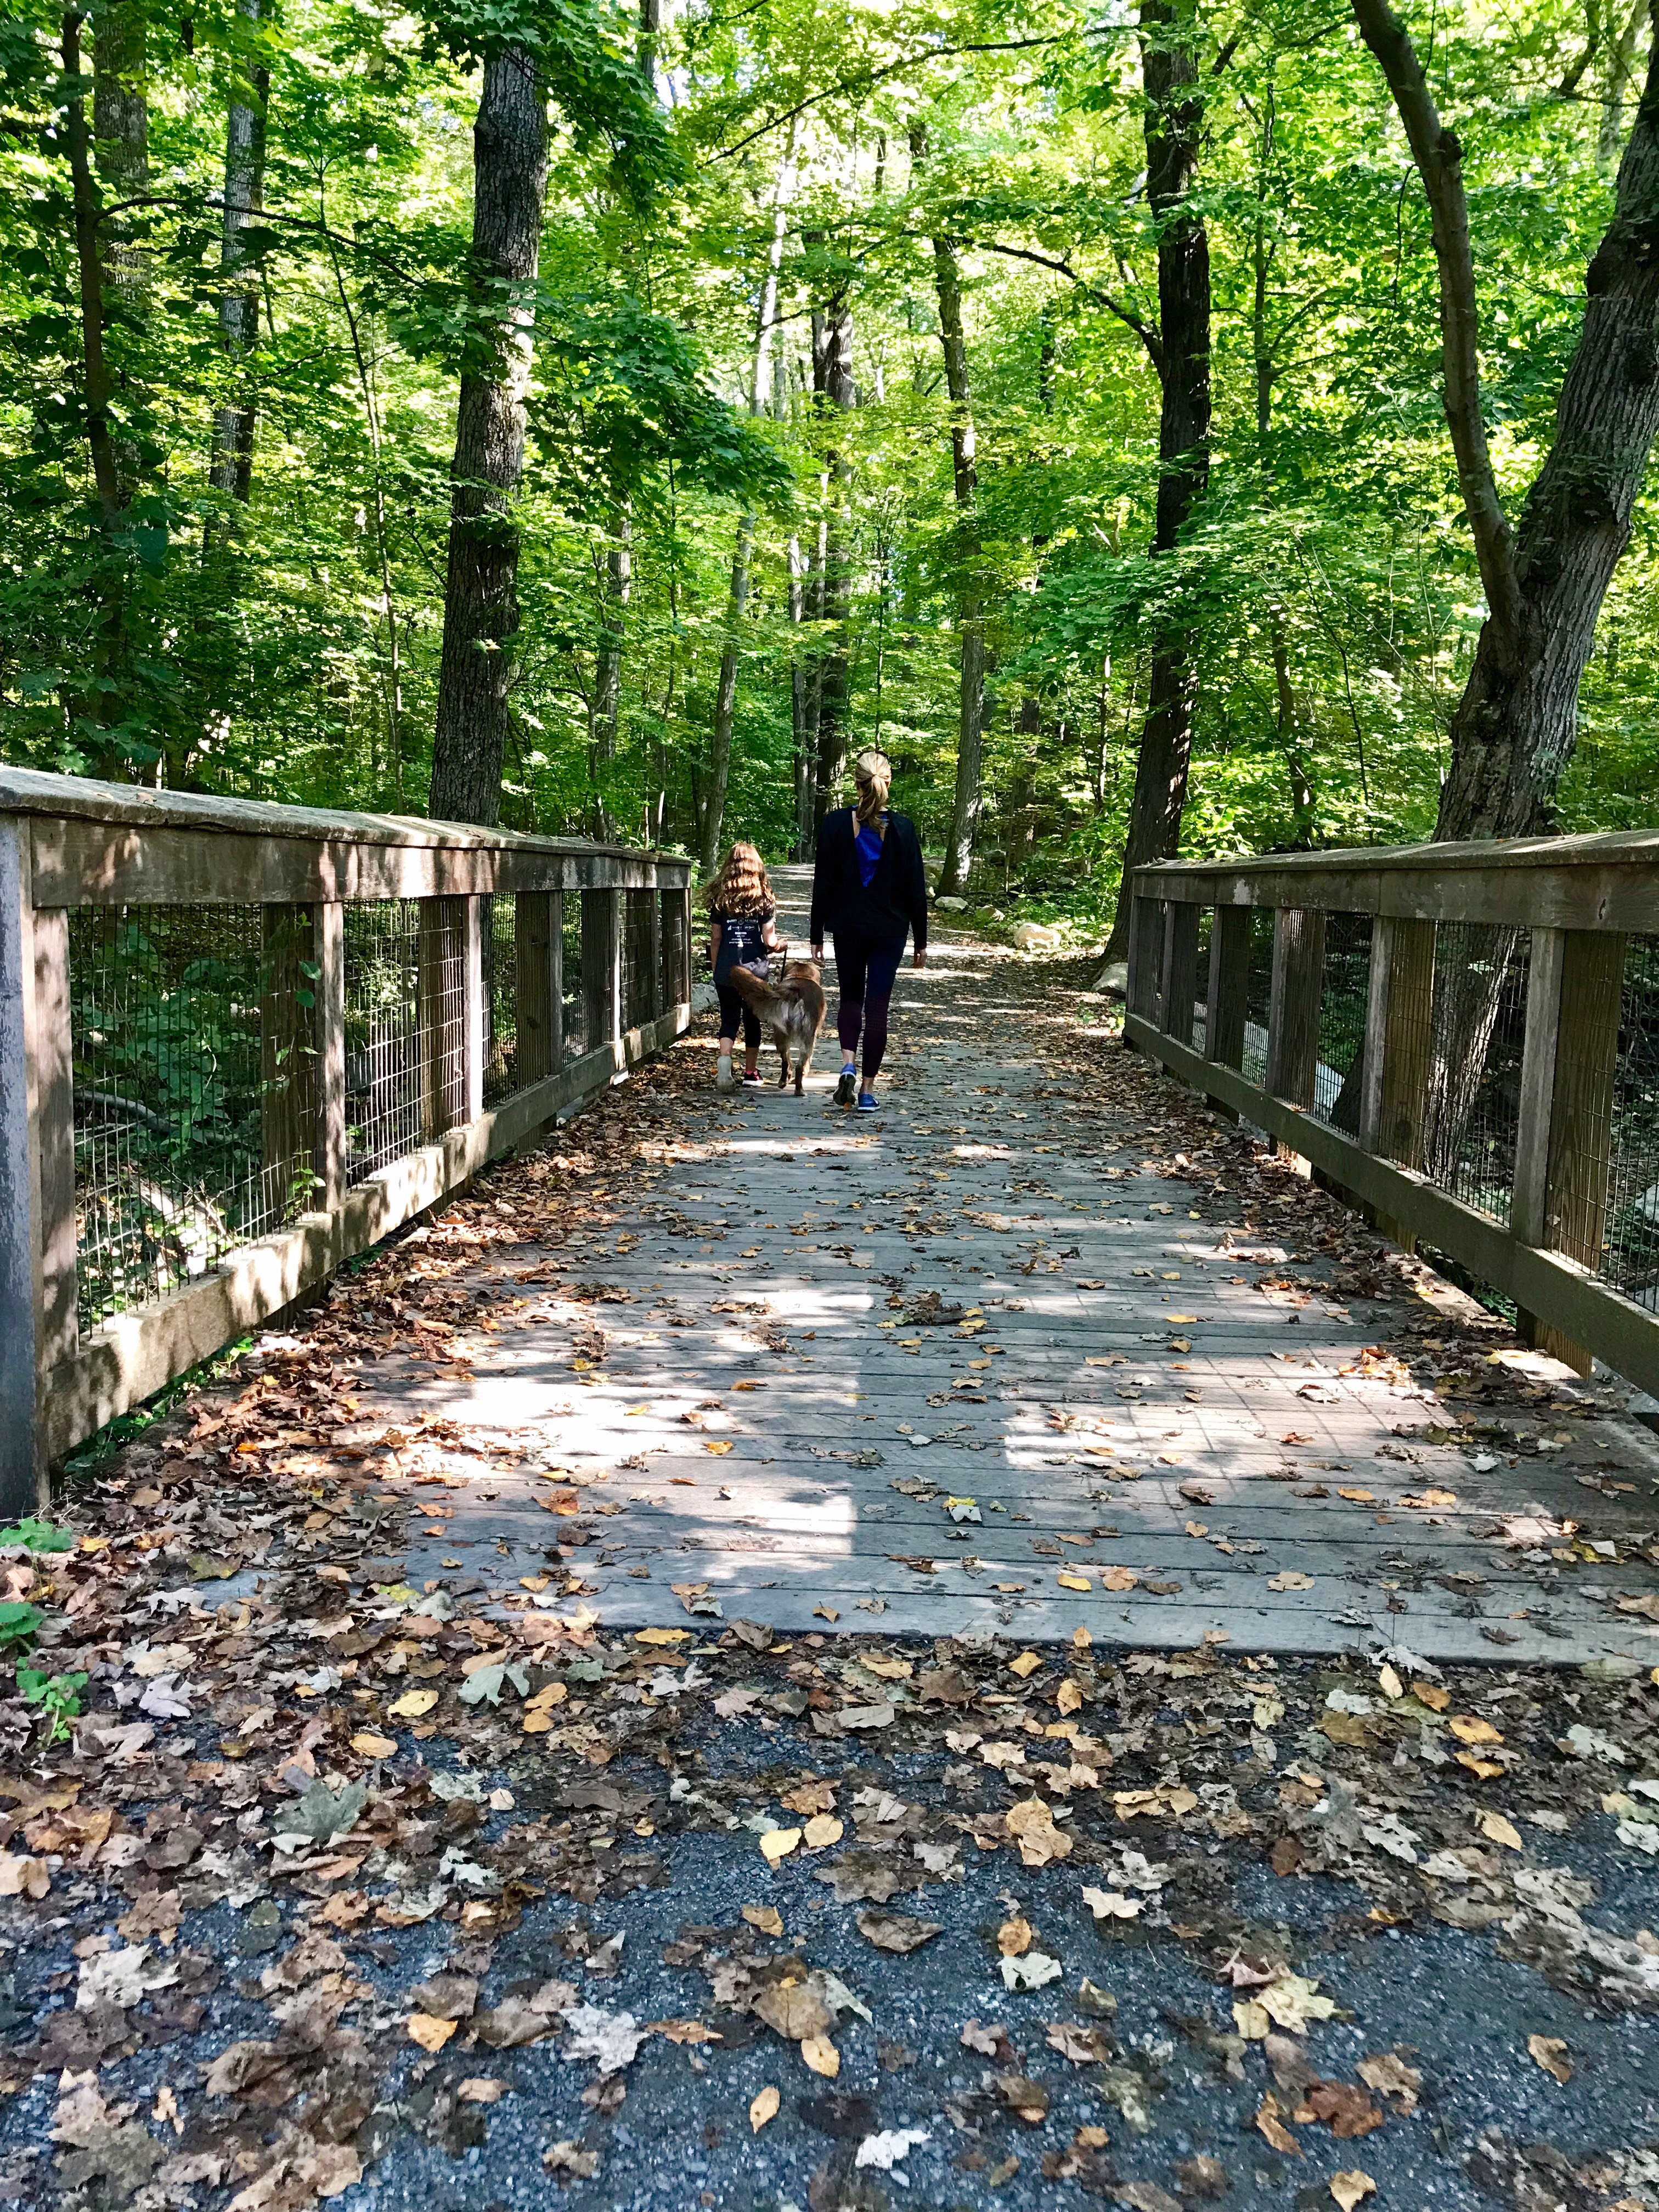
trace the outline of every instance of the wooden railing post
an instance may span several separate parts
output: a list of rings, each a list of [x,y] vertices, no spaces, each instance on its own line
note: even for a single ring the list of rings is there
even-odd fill
[[[70,1009],[67,910],[33,908],[29,824],[25,818],[0,821],[0,1512],[11,1516],[50,1505],[50,1479],[41,1416],[52,1368],[78,1350],[72,1054]]]
[[[1265,1088],[1292,1105],[1312,1104],[1318,1056],[1320,1001],[1322,991],[1326,917],[1322,909],[1279,908],[1275,914]]]
[[[1206,991],[1205,1057],[1232,1069],[1242,1069],[1247,1018],[1252,908],[1219,905],[1213,910]]]
[[[622,1001],[621,976],[621,894],[613,885],[581,892],[583,986],[587,1025],[586,1050],[592,1051],[619,1043]]]
[[[1161,974],[1164,924],[1163,901],[1135,894],[1132,905],[1128,951],[1126,1002],[1129,1012],[1147,1021],[1155,1023]]]
[[[1527,1243],[1560,1253],[1594,1272],[1602,1257],[1612,1143],[1616,1062],[1626,938],[1620,932],[1535,930],[1533,933],[1510,1230]],[[1525,1340],[1588,1376],[1593,1363],[1589,1348],[1522,1310],[1517,1322]]]
[[[680,906],[678,1003],[689,1006],[692,996],[693,965],[693,892],[690,878],[678,893]]]
[[[462,1069],[465,1049],[464,1010],[454,966],[456,930],[451,897],[435,895],[419,902],[416,1021],[423,1143],[434,1143],[459,1118],[456,1078]]]
[[[314,907],[313,942],[316,969],[313,1013],[316,1059],[314,1159],[315,1206],[326,1212],[336,1213],[343,1204],[347,1176],[347,1121],[345,1048],[344,909],[340,901],[321,901]]]
[[[1191,1046],[1197,985],[1200,909],[1196,904],[1173,899],[1166,903],[1158,1025],[1183,1045]]]

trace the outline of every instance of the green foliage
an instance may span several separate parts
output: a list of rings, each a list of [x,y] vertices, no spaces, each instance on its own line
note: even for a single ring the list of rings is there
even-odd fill
[[[0,1547],[21,1545],[37,1553],[57,1553],[73,1550],[76,1540],[72,1531],[30,1516],[9,1528],[0,1528]]]
[[[40,1708],[43,1740],[49,1744],[65,1739],[69,1734],[68,1722],[82,1710],[79,1694],[89,1679],[85,1672],[53,1673],[21,1665],[16,1671],[16,1686],[25,1703]]]
[[[0,1601],[0,1648],[30,1642],[36,1634],[46,1618],[42,1608],[23,1601]]]
[[[1195,200],[1211,244],[1215,422],[1210,488],[1177,554],[1150,560],[1160,392],[1141,336],[1158,312],[1135,29],[1060,0],[826,9],[796,0],[679,11],[643,52],[637,12],[582,0],[464,0],[414,18],[322,0],[198,15],[187,47],[175,11],[112,0],[143,25],[150,192],[106,221],[111,413],[126,498],[106,527],[92,494],[58,15],[22,0],[0,27],[0,757],[258,797],[417,809],[425,802],[441,631],[458,379],[490,359],[501,301],[471,264],[474,121],[482,63],[517,49],[550,96],[551,164],[533,321],[507,820],[696,844],[721,650],[735,641],[738,684],[727,821],[779,854],[793,842],[797,713],[832,651],[846,652],[852,738],[893,754],[896,798],[938,842],[952,789],[963,570],[989,611],[982,892],[1098,920],[1109,912],[1155,635],[1173,619],[1192,635],[1199,682],[1188,850],[1415,838],[1432,824],[1447,736],[1483,611],[1439,404],[1437,293],[1428,214],[1384,87],[1350,21],[1272,5],[1240,15],[1195,0],[1206,118]],[[1512,517],[1545,452],[1635,93],[1604,38],[1583,67],[1583,10],[1535,0],[1502,17],[1456,0],[1415,23],[1443,113],[1463,143],[1478,268],[1486,413]],[[122,955],[149,992],[204,1025],[199,1063],[110,1006],[109,1064],[169,1126],[145,1138],[235,1168],[258,1111],[246,1046],[247,973],[178,969],[138,930]],[[1563,827],[1624,827],[1650,818],[1659,678],[1659,548],[1650,495],[1605,606],[1560,806]],[[259,334],[245,361],[221,342],[226,114],[269,79],[264,214],[240,234]],[[980,488],[971,530],[955,506],[933,240],[949,239],[961,266]],[[859,404],[845,419],[813,400],[812,315],[835,293],[851,313]],[[251,401],[255,414],[246,501],[209,480],[215,410]],[[750,415],[756,328],[780,191],[786,201],[770,373]],[[814,597],[819,534],[834,526],[850,608],[838,635]],[[740,517],[755,518],[743,621],[728,622]],[[610,723],[604,670],[621,664]]]

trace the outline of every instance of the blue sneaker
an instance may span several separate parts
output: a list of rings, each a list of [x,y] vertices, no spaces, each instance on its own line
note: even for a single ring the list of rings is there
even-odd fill
[[[878,1109],[878,1100],[872,1092],[866,1091],[859,1093],[857,1099],[856,1109],[859,1114],[874,1114]]]
[[[851,1066],[842,1066],[838,1082],[834,1102],[837,1107],[848,1107],[854,1105],[856,1091],[856,1069]]]

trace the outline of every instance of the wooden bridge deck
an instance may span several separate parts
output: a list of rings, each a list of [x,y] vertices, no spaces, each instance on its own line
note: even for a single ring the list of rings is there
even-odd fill
[[[1106,1007],[1060,995],[1028,1008],[1006,956],[945,941],[925,975],[901,974],[884,1109],[873,1124],[836,1113],[829,1102],[838,1057],[830,1033],[805,1102],[773,1090],[717,1099],[708,1018],[683,1045],[712,1079],[672,1174],[608,1194],[616,1225],[587,1248],[492,1255],[471,1287],[530,1301],[472,1342],[471,1375],[398,1354],[360,1378],[363,1419],[452,1421],[491,1464],[456,1453],[457,1486],[420,1492],[452,1509],[407,1553],[409,1577],[496,1589],[568,1614],[586,1604],[609,1626],[687,1626],[699,1583],[733,1617],[792,1630],[1004,1633],[1167,1648],[1224,1638],[1236,1650],[1279,1653],[1401,1647],[1428,1659],[1659,1661],[1659,1620],[1618,1607],[1656,1589],[1659,1453],[1636,1423],[1519,1400],[1499,1410],[1511,1449],[1453,1444],[1442,1401],[1391,1359],[1361,1359],[1430,1311],[1405,1282],[1385,1301],[1261,1287],[1296,1254],[1300,1212],[1327,1203],[1300,1185],[1273,1215],[1141,1167],[1150,1071],[1124,1078],[1125,1101],[1091,1097],[1060,1066]],[[1506,1543],[1501,1520],[1533,1505],[1614,1548],[1576,1559],[1565,1537]],[[781,871],[786,927],[804,939],[804,872]],[[596,1321],[607,1338],[604,1359],[573,1367],[573,1328]],[[542,1503],[574,1475],[580,1514],[553,1517]],[[918,1321],[927,1293],[964,1310],[962,1323]],[[1291,1271],[1329,1284],[1333,1269],[1315,1256]],[[568,1294],[599,1285],[628,1295],[596,1303]],[[592,1532],[557,1563],[548,1547]]]

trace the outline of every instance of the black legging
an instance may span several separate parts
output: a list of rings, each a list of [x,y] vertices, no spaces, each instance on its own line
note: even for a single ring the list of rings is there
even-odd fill
[[[873,1081],[881,1066],[887,1045],[889,1005],[906,940],[875,942],[836,933],[833,939],[839,990],[836,1030],[844,1054],[855,1054],[863,1034],[863,1076],[866,1085]]]

